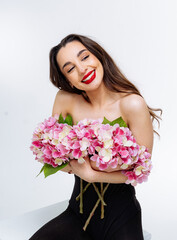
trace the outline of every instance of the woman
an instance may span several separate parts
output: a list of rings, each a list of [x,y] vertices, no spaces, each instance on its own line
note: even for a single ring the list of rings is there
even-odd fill
[[[138,144],[146,146],[151,154],[153,146],[153,132],[157,133],[153,128],[152,122],[155,118],[159,122],[160,117],[155,114],[154,111],[163,111],[160,109],[153,109],[148,106],[138,90],[120,71],[112,59],[101,46],[94,41],[84,36],[74,34],[70,34],[63,39],[58,45],[51,49],[50,56],[50,78],[53,84],[60,89],[56,96],[53,108],[53,115],[62,113],[65,118],[68,113],[72,116],[74,124],[85,118],[97,119],[103,117],[105,117],[111,121],[121,116],[124,120],[134,136]],[[133,240],[143,240],[141,216],[141,208],[135,194],[135,188],[131,185],[125,184],[127,177],[122,174],[119,167],[115,169],[109,168],[104,171],[99,171],[94,162],[87,157],[85,163],[80,164],[73,159],[62,171],[75,174],[75,186],[67,209],[57,217],[45,225],[30,238],[31,240],[38,239],[78,239]],[[80,182],[82,178],[84,186],[89,182],[98,184],[103,181],[105,187],[106,183],[110,183],[104,197],[106,203],[104,219],[100,219],[100,210],[98,207],[91,219],[86,231],[83,231],[83,226],[98,197],[93,187],[89,187],[85,193],[83,201],[84,207],[82,215],[79,211],[79,203],[76,198],[80,191]]]

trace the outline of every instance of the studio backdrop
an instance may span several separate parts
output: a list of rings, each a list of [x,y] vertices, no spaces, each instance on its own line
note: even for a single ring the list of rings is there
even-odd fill
[[[175,135],[177,131],[176,123],[177,81],[177,49],[176,45],[177,39],[177,8],[175,0],[111,0],[85,1],[79,0],[59,1],[55,0],[47,1],[39,0],[24,1],[0,0],[0,23],[1,27],[0,48],[0,79],[1,83],[0,90],[0,160],[1,164],[0,177],[0,220],[8,218],[65,200],[70,198],[74,182],[74,176],[61,172],[44,179],[43,173],[36,177],[42,167],[41,163],[37,162],[29,149],[33,132],[38,123],[51,116],[54,100],[58,89],[53,86],[49,79],[49,52],[51,48],[59,43],[62,38],[71,33],[81,34],[89,37],[101,44],[113,58],[127,78],[137,86],[150,107],[164,109],[160,129],[157,124],[154,125],[162,138],[155,136],[152,157],[153,169],[148,181],[136,187],[137,196],[142,206],[144,228],[153,235],[153,239],[175,239],[177,235],[175,228],[177,211],[176,206],[177,197],[175,192],[177,179],[176,148]]]

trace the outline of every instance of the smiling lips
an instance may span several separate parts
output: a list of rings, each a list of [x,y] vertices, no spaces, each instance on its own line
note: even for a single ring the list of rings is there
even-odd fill
[[[96,71],[94,70],[92,71],[91,71],[87,74],[86,74],[82,80],[83,83],[88,84],[92,82],[96,76]]]

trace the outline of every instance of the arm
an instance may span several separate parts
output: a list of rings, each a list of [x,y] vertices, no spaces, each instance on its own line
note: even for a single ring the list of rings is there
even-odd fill
[[[153,141],[153,128],[152,123],[147,105],[142,97],[138,95],[133,94],[123,99],[120,105],[122,116],[127,120],[128,126],[132,132],[136,140],[139,145],[143,145],[147,147],[150,153],[152,153]],[[71,161],[70,163],[74,173],[83,179],[89,182],[97,182],[118,183],[124,183],[127,179],[127,177],[120,172],[122,171],[107,172],[99,171],[92,169],[90,162],[89,164],[89,160],[88,158],[86,162],[82,164],[78,164],[77,161]]]
[[[119,171],[109,172],[104,172],[100,170],[98,171],[93,169],[90,164],[90,160],[89,157],[85,157],[85,163],[80,164],[79,162],[75,160],[71,160],[69,164],[71,166],[72,170],[73,173],[83,179],[88,182],[97,182],[114,183],[125,183],[125,182],[127,179],[127,177]]]
[[[123,115],[126,116],[127,122],[128,122],[128,126],[136,140],[136,142],[140,145],[146,146],[147,147],[150,154],[152,154],[153,144],[153,127],[150,113],[149,112],[147,105],[145,101],[141,96],[134,94],[133,94],[123,99],[123,100],[120,105]]]

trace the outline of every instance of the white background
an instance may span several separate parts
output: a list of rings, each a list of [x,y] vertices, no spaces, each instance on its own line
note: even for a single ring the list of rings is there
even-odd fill
[[[176,190],[177,176],[176,138],[177,130],[176,119],[177,115],[176,110],[177,99],[176,95],[177,67],[177,4],[175,0],[120,0],[110,1],[104,0],[96,1],[92,0],[86,1],[81,0],[69,1],[45,0],[33,1],[4,1],[0,0],[0,79],[1,83],[0,90],[0,159],[1,163],[0,176],[0,220],[14,216],[70,198],[74,182],[73,176],[61,172],[44,179],[43,175],[36,177],[41,168],[41,164],[35,161],[29,148],[33,131],[37,124],[51,115],[53,103],[57,90],[49,81],[49,52],[52,47],[60,42],[62,38],[71,33],[76,33],[86,35],[101,44],[115,60],[122,71],[139,89],[149,106],[163,109],[163,118],[159,132],[161,136],[160,140],[155,136],[154,148],[152,157],[153,165],[153,170],[148,182],[136,187],[137,195],[142,207],[143,217],[143,227],[152,234],[152,239],[157,240],[177,239],[176,223],[177,210],[176,206],[177,198]]]

